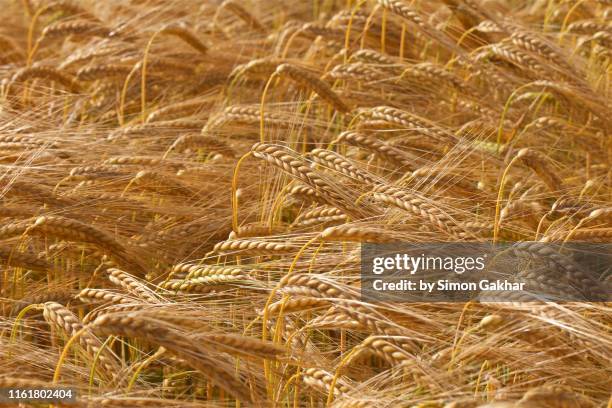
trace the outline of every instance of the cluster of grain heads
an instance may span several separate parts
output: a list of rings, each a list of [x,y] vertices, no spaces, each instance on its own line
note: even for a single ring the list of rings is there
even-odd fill
[[[89,327],[99,335],[116,335],[144,339],[156,345],[163,347],[182,361],[208,377],[217,385],[233,396],[242,401],[251,402],[253,397],[248,387],[234,373],[230,367],[220,365],[219,362],[206,353],[203,347],[193,343],[190,339],[183,334],[159,323],[154,320],[121,315],[106,314],[97,318]]]
[[[286,63],[278,66],[275,71],[276,75],[289,78],[304,88],[311,90],[328,103],[335,109],[342,113],[346,113],[350,110],[337,94],[332,90],[330,86],[309,72],[297,66]]]
[[[53,216],[41,216],[33,219],[6,224],[0,228],[0,237],[4,239],[28,235],[37,235],[72,241],[92,244],[108,254],[114,260],[118,263],[126,265],[133,269],[139,273],[143,273],[143,268],[136,259],[125,246],[115,240],[111,235],[106,232],[76,220],[63,217]]]
[[[53,302],[48,302],[44,304],[43,315],[48,324],[63,332],[65,336],[69,339],[73,336],[78,335],[79,342],[88,353],[93,362],[94,358],[99,359],[99,364],[104,376],[111,377],[116,373],[120,366],[120,364],[117,359],[103,344],[100,339],[93,334],[89,329],[85,327],[73,313],[61,304]]]
[[[0,386],[71,386],[80,391],[76,406],[438,407],[594,407],[609,404],[610,312],[605,302],[609,297],[610,274],[589,275],[584,260],[556,249],[577,241],[591,249],[582,255],[605,251],[612,237],[610,152],[610,1],[431,0],[313,1],[117,1],[24,0],[4,3],[0,13]],[[520,264],[516,275],[541,292],[570,302],[535,302],[531,293],[481,292],[472,302],[371,302],[361,294],[361,248],[372,243],[507,242]]]

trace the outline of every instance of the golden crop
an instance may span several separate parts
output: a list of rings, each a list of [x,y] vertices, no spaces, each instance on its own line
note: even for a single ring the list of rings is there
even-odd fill
[[[368,303],[359,298],[360,242],[526,241],[523,252],[542,255],[540,243],[579,241],[604,244],[612,240],[611,104],[612,4],[609,0],[246,0],[58,0],[2,0],[0,14],[0,387],[74,386],[79,393],[75,406],[150,407],[606,407],[612,387],[612,316],[607,302],[526,303],[512,298],[502,303]],[[557,262],[558,272],[572,277],[576,270]]]

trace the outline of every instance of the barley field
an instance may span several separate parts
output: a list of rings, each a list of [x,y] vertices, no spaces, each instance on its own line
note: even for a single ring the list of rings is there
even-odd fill
[[[72,387],[77,395],[73,402],[52,402],[51,406],[100,407],[300,407],[541,408],[610,407],[612,403],[612,315],[609,301],[527,302],[515,297],[503,302],[366,302],[360,296],[360,247],[365,243],[406,242],[520,242],[526,255],[547,256],[546,243],[612,243],[612,68],[612,3],[608,0],[57,0],[0,0],[0,388]],[[4,406],[50,406],[30,401]],[[557,263],[562,274],[575,271]]]

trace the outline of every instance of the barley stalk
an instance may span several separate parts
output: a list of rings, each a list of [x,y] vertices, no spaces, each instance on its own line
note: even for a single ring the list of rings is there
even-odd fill
[[[334,92],[330,86],[309,72],[297,66],[286,63],[277,66],[275,73],[280,76],[289,78],[301,86],[311,90],[337,110],[340,112],[345,113],[349,112],[350,110],[337,94]]]
[[[48,302],[44,304],[43,315],[46,321],[51,325],[64,332],[67,337],[71,337],[84,328],[82,324],[76,316],[62,305],[54,302]],[[98,355],[99,363],[105,375],[111,376],[118,371],[119,365],[115,356],[107,349],[100,350],[103,346],[99,339],[90,331],[86,329],[79,337],[79,342],[88,353],[93,357]]]
[[[140,319],[130,316],[106,314],[97,318],[90,326],[92,331],[101,335],[116,335],[142,339],[167,349],[170,353],[183,361],[209,378],[217,385],[236,398],[247,403],[252,402],[251,393],[247,386],[226,367],[222,367],[195,346],[184,336],[169,328],[148,319]]]

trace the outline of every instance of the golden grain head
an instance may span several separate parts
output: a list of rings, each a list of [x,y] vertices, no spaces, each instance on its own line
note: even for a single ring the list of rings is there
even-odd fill
[[[163,407],[603,407],[610,402],[610,273],[594,276],[586,271],[589,254],[608,251],[612,238],[612,119],[610,1],[409,0],[215,1],[109,1],[24,0],[2,2],[0,17],[0,387],[27,389],[74,387],[77,406]],[[535,301],[531,293],[493,291],[470,302],[373,301],[361,292],[361,254],[370,244],[475,242],[512,243],[520,279],[565,301]],[[577,242],[587,250],[569,257],[565,249]]]

